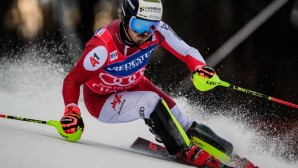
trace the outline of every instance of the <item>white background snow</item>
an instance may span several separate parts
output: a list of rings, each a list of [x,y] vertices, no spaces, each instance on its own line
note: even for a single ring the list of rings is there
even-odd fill
[[[80,168],[84,167],[89,168],[130,168],[134,167],[145,168],[172,168],[191,167],[188,166],[142,155],[128,151],[130,146],[137,137],[143,137],[153,141],[155,139],[149,132],[143,121],[138,121],[127,123],[111,125],[100,123],[89,115],[80,99],[80,106],[85,124],[85,131],[80,141],[76,143],[71,143],[64,140],[57,132],[55,128],[50,126],[6,119],[0,118],[0,168]],[[12,115],[43,120],[49,120],[53,119],[58,120],[61,118],[64,107],[61,91],[62,83],[65,73],[59,65],[48,63],[40,63],[40,61],[22,60],[8,64],[2,63],[0,66],[0,114]],[[256,133],[248,128],[243,124],[226,117],[220,116],[208,117],[200,113],[200,107],[190,106],[184,98],[175,99],[180,106],[190,116],[212,128],[214,131],[234,144],[235,152],[242,156],[246,157],[261,168],[298,168],[298,162],[289,162],[273,155],[274,148],[275,144],[270,144],[271,148],[263,148],[262,143],[256,143],[257,139],[267,138]]]

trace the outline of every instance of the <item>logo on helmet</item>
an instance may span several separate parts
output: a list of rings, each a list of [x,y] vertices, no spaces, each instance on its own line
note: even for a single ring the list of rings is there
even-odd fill
[[[162,3],[158,0],[139,0],[139,10],[137,14],[137,16],[145,19],[152,20],[161,20],[162,16],[163,9],[162,7]]]

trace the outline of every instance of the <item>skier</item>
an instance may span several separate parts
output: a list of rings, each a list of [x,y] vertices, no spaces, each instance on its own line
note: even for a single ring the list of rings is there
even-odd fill
[[[200,124],[187,117],[170,97],[159,89],[144,76],[144,72],[149,59],[154,49],[158,44],[170,52],[186,64],[195,75],[192,79],[194,83],[200,83],[200,76],[206,78],[210,78],[216,74],[212,68],[206,66],[205,62],[198,50],[190,46],[178,37],[174,32],[165,22],[161,21],[163,10],[162,4],[160,0],[124,0],[121,6],[121,18],[113,21],[97,30],[94,35],[87,44],[78,62],[65,78],[63,85],[63,95],[65,106],[64,116],[60,120],[65,133],[71,134],[85,127],[81,115],[79,107],[77,106],[80,92],[80,86],[83,85],[83,95],[85,104],[90,114],[101,122],[110,123],[120,123],[127,122],[139,119],[144,119],[150,130],[156,137],[157,141],[162,142],[165,146],[170,154],[175,156],[188,164],[200,167],[203,166],[214,168],[225,167],[221,162],[193,143],[189,143],[189,139],[196,137],[204,140],[225,153],[231,153],[233,147],[231,143],[218,136],[206,125]],[[240,159],[238,167],[247,168],[252,168],[256,167],[252,163],[245,159]],[[207,84],[201,83],[202,87]]]

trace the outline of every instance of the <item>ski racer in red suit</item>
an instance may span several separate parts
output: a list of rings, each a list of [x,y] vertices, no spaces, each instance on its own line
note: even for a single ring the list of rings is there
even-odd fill
[[[159,89],[144,76],[144,71],[154,49],[158,44],[160,45],[182,61],[188,66],[191,72],[197,73],[205,78],[211,78],[215,73],[213,69],[206,66],[204,60],[198,50],[190,46],[180,39],[168,25],[161,20],[162,14],[162,3],[158,0],[124,0],[121,9],[121,18],[110,23],[98,29],[94,35],[86,45],[85,50],[75,66],[64,79],[63,90],[63,96],[65,104],[65,108],[64,115],[60,121],[65,132],[71,134],[75,132],[80,128],[84,129],[84,124],[81,116],[79,107],[77,106],[80,93],[80,86],[83,85],[83,94],[85,104],[90,114],[101,122],[110,123],[120,123],[127,122],[139,119],[144,119],[150,130],[156,137],[156,140],[163,143],[170,154],[175,156],[185,162],[199,167],[204,166],[213,168],[228,167],[199,147],[187,141],[193,137],[198,137],[205,140],[225,153],[231,153],[233,148],[232,144],[218,136],[208,127],[198,123],[187,117],[170,97]],[[245,159],[240,159],[237,167],[250,168],[256,167]]]

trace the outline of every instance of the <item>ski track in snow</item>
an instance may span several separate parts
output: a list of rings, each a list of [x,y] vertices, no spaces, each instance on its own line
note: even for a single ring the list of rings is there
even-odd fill
[[[154,141],[154,136],[150,134],[146,125],[140,120],[128,123],[116,124],[108,124],[100,123],[87,112],[83,104],[82,98],[80,98],[79,105],[81,109],[85,125],[85,131],[80,141],[76,143],[67,142],[59,135],[54,127],[38,124],[0,118],[0,163],[2,168],[41,168],[66,167],[79,168],[83,167],[92,168],[106,167],[113,168],[129,168],[133,167],[152,168],[152,167],[159,168],[172,167],[170,168],[191,167],[189,166],[146,156],[128,151],[130,146],[138,136]],[[49,65],[29,60],[6,64],[4,63],[0,64],[0,114],[10,115],[43,120],[60,120],[64,106],[61,91],[62,87],[62,83],[65,73],[58,65]],[[211,119],[199,113],[194,113],[193,109],[202,109],[199,107],[190,106],[184,98],[175,99],[180,106],[189,115],[212,128],[216,133],[230,141],[234,144],[235,152],[241,156],[246,157],[261,168],[298,168],[298,162],[290,163],[273,155],[274,149],[263,149],[262,144],[258,144],[252,148],[254,143],[252,141],[263,137],[251,131],[244,125],[223,116],[211,117]]]

